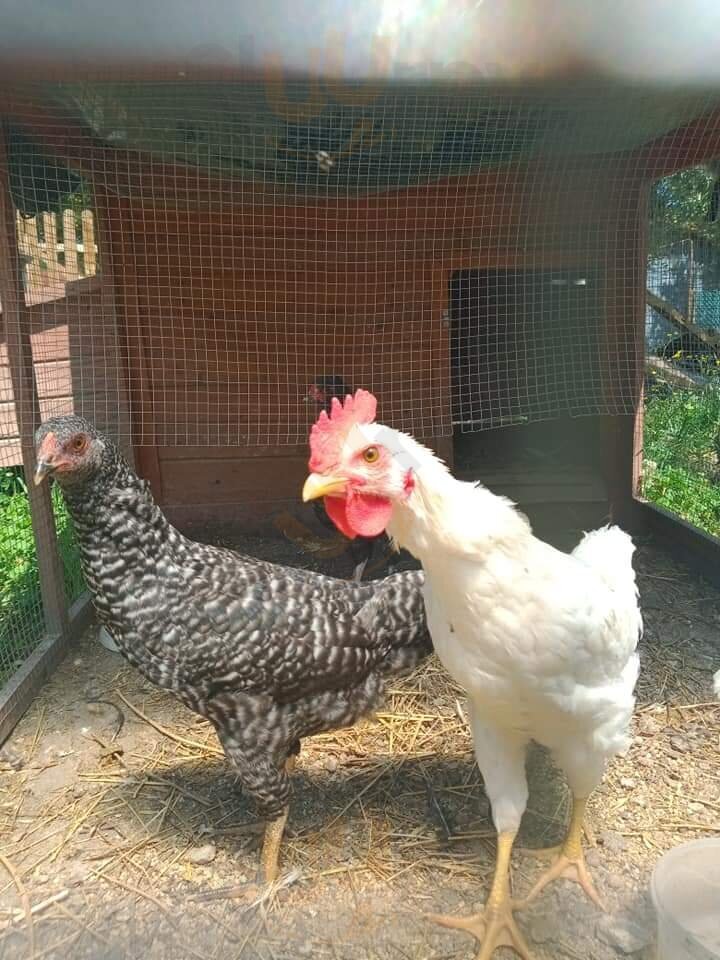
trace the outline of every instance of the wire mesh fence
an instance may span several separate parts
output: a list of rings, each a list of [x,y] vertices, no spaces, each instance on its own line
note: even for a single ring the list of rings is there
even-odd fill
[[[74,410],[133,451],[164,507],[173,510],[231,509],[248,499],[295,499],[320,386],[364,387],[379,395],[381,419],[427,440],[512,431],[507,447],[555,470],[550,482],[571,482],[570,464],[590,438],[598,449],[583,467],[601,473],[597,423],[637,411],[643,374],[642,317],[646,285],[656,299],[647,319],[644,494],[713,531],[715,448],[709,438],[715,400],[715,350],[697,351],[693,337],[709,349],[720,289],[714,258],[719,197],[712,158],[720,155],[720,90],[631,87],[599,80],[560,83],[367,84],[334,80],[192,79],[181,71],[108,78],[96,72],[85,77],[10,82],[5,92],[0,184],[12,216],[3,224],[3,312],[31,374],[12,381],[8,341],[0,355],[0,460],[7,566],[13,572],[1,588],[7,671],[42,632],[41,562],[53,539],[48,518],[34,525],[19,465],[32,459],[32,431],[48,416]],[[53,500],[65,601],[76,596],[82,584],[68,519]],[[582,418],[589,424],[551,449],[534,426]],[[691,510],[676,494],[681,487],[705,504]],[[706,424],[690,444],[689,416]]]
[[[4,571],[0,583],[0,685],[12,675],[46,632],[38,549],[58,552],[61,598],[68,607],[82,594],[84,584],[70,519],[58,491],[53,490],[50,503],[53,530],[49,513],[34,513],[26,474],[16,393],[20,394],[16,357],[9,356],[12,348],[8,334],[14,298],[23,306],[37,311],[39,318],[30,335],[34,377],[33,389],[36,393],[40,417],[73,411],[73,403],[69,369],[69,348],[67,323],[61,323],[52,308],[66,296],[66,288],[87,272],[96,273],[96,254],[91,211],[60,207],[34,216],[24,216],[18,209],[12,211],[17,260],[9,266],[16,268],[16,289],[11,291],[7,307],[3,304],[3,336],[0,351],[0,570]]]
[[[679,240],[659,247],[650,261],[648,273],[648,302],[646,324],[647,370],[644,417],[644,454],[642,480],[643,495],[714,535],[720,534],[720,248],[712,237]]]

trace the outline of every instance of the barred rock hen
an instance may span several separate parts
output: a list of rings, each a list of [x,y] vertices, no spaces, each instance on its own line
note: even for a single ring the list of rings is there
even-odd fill
[[[385,676],[414,666],[430,651],[421,595],[422,573],[404,572],[375,583],[356,584],[241,556],[230,550],[193,542],[174,529],[154,502],[147,484],[133,472],[111,441],[78,416],[51,418],[38,429],[36,484],[50,474],[60,486],[76,530],[85,577],[101,624],[105,626],[125,657],[153,683],[174,693],[184,704],[211,722],[245,789],[268,819],[260,865],[267,881],[277,876],[279,849],[288,813],[289,782],[287,766],[305,736],[351,724],[378,704]]]
[[[468,931],[483,942],[477,960],[488,960],[498,946],[509,946],[526,959],[530,953],[512,914],[517,905],[510,897],[509,872],[511,849],[529,796],[524,766],[526,747],[531,738],[547,747],[566,774],[574,799],[569,831],[552,864],[530,892],[528,900],[560,876],[577,882],[595,903],[600,904],[580,843],[587,797],[600,782],[606,761],[627,746],[639,661],[636,649],[642,628],[632,557],[632,539],[615,526],[587,533],[570,556],[534,537],[528,521],[510,501],[476,484],[458,481],[435,455],[412,438],[375,422],[376,402],[372,394],[360,390],[342,406],[336,402],[330,417],[323,413],[312,429],[310,471],[303,494],[305,501],[325,495],[328,514],[347,535],[387,533],[422,562],[426,577],[424,592],[428,623],[438,656],[455,679],[466,689],[475,751],[498,832],[496,872],[485,910],[467,919],[436,917],[439,923]]]

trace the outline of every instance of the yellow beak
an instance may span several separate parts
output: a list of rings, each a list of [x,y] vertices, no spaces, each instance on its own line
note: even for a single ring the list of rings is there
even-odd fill
[[[348,483],[344,478],[329,476],[324,476],[313,473],[308,476],[303,487],[302,496],[303,502],[307,502],[322,497],[335,494],[340,494],[344,492]]]

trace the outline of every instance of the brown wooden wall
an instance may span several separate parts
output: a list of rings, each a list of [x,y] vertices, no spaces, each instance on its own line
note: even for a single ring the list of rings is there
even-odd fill
[[[22,114],[60,157],[88,176],[94,187],[101,262],[111,300],[101,308],[116,313],[123,379],[128,394],[137,465],[171,515],[184,523],[216,518],[268,516],[282,505],[297,505],[307,454],[305,439],[312,418],[299,390],[319,373],[352,373],[353,384],[371,387],[379,396],[381,416],[451,453],[451,423],[448,300],[450,278],[455,270],[493,268],[598,267],[605,275],[605,328],[601,362],[606,365],[609,397],[638,390],[643,313],[637,296],[644,282],[639,220],[644,184],[633,158],[601,158],[509,167],[368,196],[305,198],[279,186],[219,179],[196,169],[168,165],[122,148],[105,149],[89,144],[81,131],[24,104]]]
[[[606,274],[607,336],[602,350],[613,390],[633,390],[638,371],[628,359],[639,329],[637,252],[640,188],[624,171],[597,161],[558,171],[548,167],[510,168],[385,194],[294,202],[260,187],[190,181],[183,169],[156,168],[150,195],[118,198],[106,182],[95,182],[98,219],[108,243],[117,310],[125,349],[137,462],[174,518],[184,523],[231,516],[266,516],[279,507],[296,505],[308,455],[305,442],[288,444],[286,435],[305,438],[312,417],[297,395],[298,384],[309,383],[317,373],[354,371],[355,385],[369,386],[378,394],[381,414],[451,454],[450,380],[447,311],[450,276],[457,269],[581,266],[596,265]]]

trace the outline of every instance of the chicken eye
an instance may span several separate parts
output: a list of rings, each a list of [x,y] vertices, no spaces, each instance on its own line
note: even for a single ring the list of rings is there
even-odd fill
[[[73,438],[71,442],[71,446],[74,451],[79,453],[83,451],[87,444],[87,439],[82,435],[78,435]]]
[[[371,446],[366,449],[363,453],[363,458],[367,464],[372,464],[377,462],[380,456],[380,453],[377,447]]]

